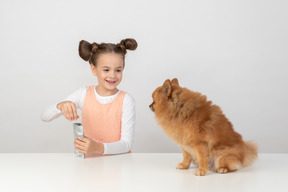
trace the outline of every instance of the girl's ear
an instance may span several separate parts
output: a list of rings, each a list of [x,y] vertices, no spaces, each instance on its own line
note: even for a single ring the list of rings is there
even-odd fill
[[[92,64],[90,64],[91,70],[93,75],[96,76],[97,76],[96,67]]]

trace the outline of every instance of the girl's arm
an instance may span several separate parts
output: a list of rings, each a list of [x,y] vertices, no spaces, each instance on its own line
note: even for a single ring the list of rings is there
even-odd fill
[[[130,151],[131,150],[134,136],[135,126],[135,117],[136,119],[135,112],[135,102],[133,98],[127,93],[125,96],[123,103],[122,123],[121,132],[121,140],[113,143],[103,143],[104,147],[104,153],[102,154],[115,154],[126,153]]]
[[[57,108],[57,104],[52,104],[54,105],[51,105],[44,110],[41,115],[42,122],[43,121],[48,122],[53,120],[57,118],[62,115],[62,112],[58,109]]]
[[[87,88],[85,87],[79,89],[63,100],[63,101],[49,106],[42,112],[41,117],[42,120],[48,122],[53,120],[57,118],[62,115],[63,115],[62,111],[59,109],[62,109],[63,110],[61,106],[66,103],[71,103],[68,105],[75,105],[76,109],[82,109],[84,101],[84,99],[86,95]],[[65,117],[67,118],[68,116],[66,112],[65,113]],[[58,109],[57,107],[58,105]]]

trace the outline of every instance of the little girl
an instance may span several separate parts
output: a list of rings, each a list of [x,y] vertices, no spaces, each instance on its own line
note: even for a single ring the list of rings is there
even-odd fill
[[[134,135],[135,115],[135,104],[134,100],[129,94],[117,89],[117,86],[120,84],[125,64],[125,58],[126,50],[135,50],[137,47],[137,42],[133,39],[124,39],[119,44],[103,43],[99,44],[95,43],[90,44],[89,42],[82,40],[79,45],[79,54],[82,59],[89,62],[93,75],[97,77],[98,81],[98,85],[81,88],[69,96],[61,102],[50,106],[42,113],[42,120],[49,122],[62,115],[70,121],[77,120],[79,117],[77,113],[77,109],[82,110],[82,124],[84,128],[84,137],[77,137],[74,143],[76,150],[83,154],[87,157],[96,155],[125,153],[131,150]]]

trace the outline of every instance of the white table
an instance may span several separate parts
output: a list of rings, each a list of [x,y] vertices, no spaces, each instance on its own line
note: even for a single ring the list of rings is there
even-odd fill
[[[76,191],[99,191],[104,192],[115,191],[136,192],[141,191],[149,192],[154,191],[161,192],[176,191],[174,192],[189,191],[195,191],[226,192],[230,191],[237,192],[245,192],[249,191],[254,192],[288,191],[288,154],[260,154],[258,159],[251,167],[243,168],[239,171],[227,174],[220,174],[209,171],[207,175],[202,177],[194,175],[195,167],[193,166],[187,170],[180,170],[176,169],[177,163],[182,161],[182,155],[177,153],[135,153],[120,155],[108,156],[86,159],[80,159],[74,158],[73,154],[67,153],[25,153],[21,154],[17,153],[0,153],[0,191],[7,192],[11,191],[20,192],[25,191],[50,192],[61,191],[65,192]]]

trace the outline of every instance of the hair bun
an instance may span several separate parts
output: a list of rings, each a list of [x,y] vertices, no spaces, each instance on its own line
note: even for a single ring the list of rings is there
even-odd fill
[[[121,46],[121,45],[125,47],[125,49],[131,50],[135,50],[136,49],[138,45],[135,39],[129,38],[125,39],[123,39],[120,43],[120,48]]]
[[[79,54],[79,55],[83,60],[88,61],[89,61],[92,55],[92,44],[91,44],[88,42],[84,40],[82,40],[81,42],[80,40],[79,46],[79,50],[78,48]]]

